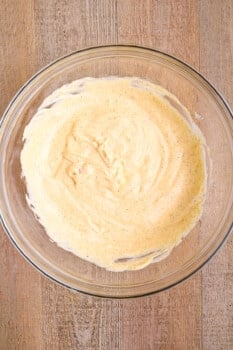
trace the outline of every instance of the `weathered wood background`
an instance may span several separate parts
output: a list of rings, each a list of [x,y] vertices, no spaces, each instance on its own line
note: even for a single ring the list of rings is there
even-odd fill
[[[172,289],[153,296],[129,300],[107,300],[70,292],[44,277],[24,260],[12,245],[1,228],[0,233],[0,350],[42,350],[95,349],[152,350],[162,349],[175,350],[220,350],[233,350],[233,237],[229,238],[227,242],[207,266],[188,280]],[[118,43],[143,45],[159,49],[176,56],[200,70],[225,96],[233,107],[233,0],[76,0],[34,0],[0,0],[0,113],[4,110],[12,97],[24,82],[41,67],[60,56],[81,48],[103,44],[114,44]]]

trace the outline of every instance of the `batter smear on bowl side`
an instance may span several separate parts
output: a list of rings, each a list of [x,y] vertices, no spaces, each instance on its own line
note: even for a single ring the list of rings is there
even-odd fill
[[[173,95],[163,88],[138,78],[127,78],[110,77],[106,78],[84,78],[63,86],[46,98],[25,129],[24,134],[24,146],[21,153],[22,174],[25,178],[28,194],[27,200],[51,239],[61,247],[72,252],[81,258],[112,271],[137,270],[166,257],[171,251],[194,226],[202,214],[206,185],[206,173],[203,137],[186,110]],[[171,99],[181,108],[172,107]],[[185,115],[177,110],[185,111]]]

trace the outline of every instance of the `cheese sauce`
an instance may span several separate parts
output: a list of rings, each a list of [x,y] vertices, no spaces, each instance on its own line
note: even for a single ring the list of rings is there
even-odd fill
[[[134,270],[142,268],[155,261],[166,257],[171,251],[192,228],[201,216],[206,184],[206,174],[203,137],[187,112],[185,117],[172,106],[168,99],[178,100],[166,90],[161,87],[137,78],[88,78],[77,80],[54,91],[43,103],[24,131],[25,142],[21,155],[22,174],[25,178],[28,192],[28,201],[50,238],[61,247],[72,252],[81,258],[112,271]]]

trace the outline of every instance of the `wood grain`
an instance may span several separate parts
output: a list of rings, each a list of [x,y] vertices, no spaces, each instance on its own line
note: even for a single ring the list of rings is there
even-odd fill
[[[92,349],[154,350],[193,350],[202,349],[206,350],[233,349],[233,253],[233,239],[229,237],[228,241],[206,267],[192,277],[175,288],[153,296],[129,300],[114,300],[97,298],[71,292],[42,276],[21,257],[1,229],[0,234],[0,350]],[[233,105],[232,89],[233,81],[233,2],[229,0],[162,0],[117,0],[72,0],[68,1],[22,0],[0,0],[0,94],[1,98],[0,113],[2,113],[15,92],[33,73],[52,60],[71,51],[94,45],[121,43],[142,45],[156,48],[176,56],[197,68],[223,92],[231,105]]]
[[[206,349],[233,349],[233,289],[233,242],[232,235],[224,247],[205,268],[202,273],[203,279],[202,285],[203,293],[203,347]],[[200,24],[200,70],[208,77],[211,82],[217,86],[227,99],[229,103],[233,106],[233,97],[232,93],[233,81],[233,1],[225,1],[201,2],[200,13],[202,20]]]

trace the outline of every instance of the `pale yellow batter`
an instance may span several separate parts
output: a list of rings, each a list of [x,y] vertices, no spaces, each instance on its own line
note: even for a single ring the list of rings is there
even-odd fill
[[[53,93],[45,100],[26,128],[24,134],[25,143],[21,155],[22,172],[26,180],[29,202],[51,239],[63,248],[71,251],[80,257],[112,271],[118,271],[139,269],[168,255],[171,251],[192,228],[201,216],[204,197],[206,178],[203,138],[186,111],[186,119],[168,101],[172,99],[179,103],[174,96],[164,89],[151,83],[135,78],[105,78],[101,79],[85,78],[64,86]]]

